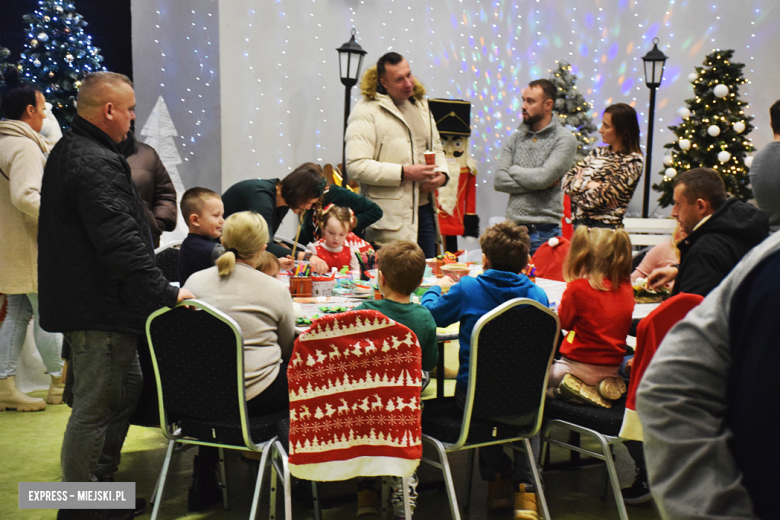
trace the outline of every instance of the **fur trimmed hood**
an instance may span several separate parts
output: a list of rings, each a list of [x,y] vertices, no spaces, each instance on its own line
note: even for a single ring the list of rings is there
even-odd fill
[[[368,69],[366,71],[363,75],[360,84],[361,92],[366,100],[374,100],[377,98],[379,83],[379,79],[376,64]],[[425,88],[415,77],[415,84],[413,93],[413,97],[417,100],[421,100],[426,92]]]

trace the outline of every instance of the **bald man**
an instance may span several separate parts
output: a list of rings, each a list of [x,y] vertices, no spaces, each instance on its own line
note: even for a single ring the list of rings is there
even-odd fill
[[[72,124],[72,130],[63,137],[51,152],[43,177],[39,229],[39,294],[41,323],[44,330],[63,332],[71,348],[70,368],[75,378],[73,388],[73,408],[64,437],[61,456],[63,482],[110,481],[119,464],[121,447],[128,429],[128,420],[137,402],[143,384],[135,346],[147,316],[157,308],[174,305],[192,293],[172,286],[156,266],[150,232],[141,199],[131,177],[131,170],[116,145],[125,139],[135,115],[135,98],[132,84],[126,76],[109,72],[97,72],[86,77],[78,94],[78,114]],[[112,518],[125,518],[129,511],[118,510]]]

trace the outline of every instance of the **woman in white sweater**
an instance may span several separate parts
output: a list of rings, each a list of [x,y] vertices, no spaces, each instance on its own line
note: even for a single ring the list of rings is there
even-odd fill
[[[268,227],[263,217],[254,212],[244,211],[232,215],[224,222],[222,240],[226,252],[217,259],[216,266],[191,274],[184,286],[200,299],[222,311],[237,322],[243,332],[247,409],[250,416],[258,416],[288,408],[287,364],[293,351],[295,329],[295,316],[289,291],[282,283],[256,269],[260,263],[268,241]],[[195,511],[204,509],[211,503],[221,500],[221,493],[216,484],[215,473],[218,450],[201,448],[195,463],[195,471],[188,502],[189,509]]]
[[[61,404],[64,385],[62,382],[61,335],[49,333],[40,328],[38,315],[37,238],[41,185],[44,168],[51,146],[39,133],[45,119],[45,98],[37,86],[19,81],[16,67],[9,67],[4,74],[7,86],[2,96],[3,119],[0,123],[0,244],[0,293],[7,294],[8,304],[7,315],[0,330],[0,410],[37,411],[46,409],[46,403]],[[15,384],[16,370],[31,319],[33,319],[35,343],[51,379],[48,399],[32,398],[19,391]]]

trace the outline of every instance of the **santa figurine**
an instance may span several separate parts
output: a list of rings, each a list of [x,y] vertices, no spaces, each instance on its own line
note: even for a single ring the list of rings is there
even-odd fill
[[[446,251],[457,252],[457,236],[463,236],[469,242],[477,240],[479,233],[479,220],[476,214],[476,164],[469,152],[470,122],[471,103],[459,100],[433,99],[428,102],[438,129],[448,164],[449,182],[437,190],[437,206],[440,231],[444,241]]]

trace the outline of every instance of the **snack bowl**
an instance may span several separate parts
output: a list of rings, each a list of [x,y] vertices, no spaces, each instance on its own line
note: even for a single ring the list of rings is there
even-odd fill
[[[441,271],[444,276],[448,276],[453,279],[453,281],[457,282],[463,277],[468,275],[470,271],[468,264],[458,263],[453,263],[451,264],[445,264],[441,266]]]

